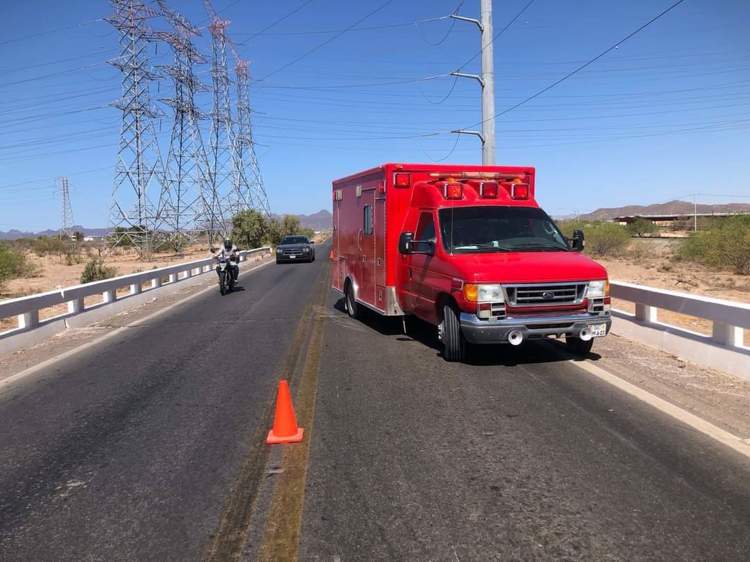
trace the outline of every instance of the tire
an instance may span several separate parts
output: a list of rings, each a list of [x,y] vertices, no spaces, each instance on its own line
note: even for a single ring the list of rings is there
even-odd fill
[[[566,336],[565,342],[566,346],[570,352],[576,355],[584,356],[588,355],[591,351],[594,342],[593,338],[587,341],[584,341],[579,338],[575,337],[570,337]]]
[[[354,295],[353,287],[351,282],[347,282],[345,292],[345,307],[347,312],[350,317],[355,318],[359,318],[361,313],[359,304],[356,301]]]
[[[220,293],[223,297],[226,293],[226,287],[224,279],[225,274],[226,273],[223,272],[219,273],[219,281]]]
[[[443,317],[441,333],[441,337],[444,348],[443,353],[443,358],[449,362],[459,362],[466,360],[467,350],[467,343],[460,329],[460,325],[458,315],[454,307],[449,304],[443,305]]]

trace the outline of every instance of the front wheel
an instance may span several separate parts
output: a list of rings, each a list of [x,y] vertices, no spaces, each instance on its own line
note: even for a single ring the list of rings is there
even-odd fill
[[[466,357],[467,343],[460,329],[460,325],[458,315],[452,305],[444,305],[443,310],[443,319],[439,327],[440,337],[444,347],[443,356],[446,361],[453,362],[464,361]]]
[[[587,341],[585,341],[577,337],[566,336],[565,341],[567,347],[570,352],[574,354],[583,356],[588,355],[591,351],[594,342],[593,338]]]
[[[219,281],[220,293],[223,297],[226,293],[226,286],[225,279],[226,273],[224,272],[220,272],[219,275]]]

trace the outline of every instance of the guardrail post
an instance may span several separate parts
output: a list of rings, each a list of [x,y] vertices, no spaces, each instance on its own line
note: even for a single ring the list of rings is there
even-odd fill
[[[653,323],[657,322],[657,311],[658,309],[652,306],[640,303],[635,303],[635,315],[637,320],[647,323]]]
[[[731,347],[738,347],[743,345],[743,329],[732,325],[720,322],[714,321],[712,331],[712,339],[719,344]]]
[[[116,289],[112,289],[110,290],[104,291],[102,294],[104,304],[105,303],[111,303],[115,302],[116,298]]]
[[[162,283],[161,282],[161,277],[157,276],[151,280],[151,288],[154,289],[161,287]]]
[[[79,297],[72,300],[68,301],[67,306],[69,314],[78,314],[84,310],[84,301],[83,297]]]
[[[173,273],[171,273],[170,275],[169,273],[168,279],[169,283],[173,283],[176,282],[177,278],[177,274]]]
[[[24,313],[18,315],[18,328],[24,330],[36,328],[39,324],[39,314],[38,310],[31,310],[31,311]]]
[[[136,283],[130,284],[129,289],[130,295],[136,295],[141,293],[142,292],[141,283],[140,282]]]

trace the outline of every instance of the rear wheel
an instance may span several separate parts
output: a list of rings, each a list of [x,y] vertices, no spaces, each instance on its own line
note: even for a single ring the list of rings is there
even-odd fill
[[[565,342],[568,349],[571,353],[584,356],[590,353],[594,342],[594,340],[592,339],[585,341],[577,337],[572,337],[566,336]]]
[[[358,318],[360,314],[360,308],[358,304],[355,299],[354,294],[352,283],[347,282],[345,292],[345,304],[346,310],[350,317],[354,318]]]
[[[467,343],[460,329],[458,314],[453,306],[446,304],[443,308],[443,319],[440,326],[440,334],[441,340],[444,346],[443,356],[446,361],[453,362],[464,361],[466,357]]]

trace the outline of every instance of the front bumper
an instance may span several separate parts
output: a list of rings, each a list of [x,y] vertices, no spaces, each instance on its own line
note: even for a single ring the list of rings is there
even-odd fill
[[[461,331],[468,342],[476,344],[488,344],[507,343],[510,332],[516,330],[521,332],[524,340],[552,336],[559,336],[563,335],[577,337],[583,329],[591,325],[606,323],[606,332],[609,333],[611,326],[611,317],[608,312],[598,313],[583,312],[570,314],[527,316],[519,316],[493,320],[484,320],[479,318],[474,314],[462,312],[460,316]]]
[[[276,262],[297,262],[301,261],[303,262],[308,261],[312,261],[314,255],[311,251],[310,253],[295,253],[293,258],[291,255],[276,254]]]

